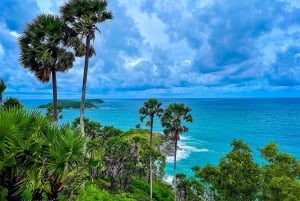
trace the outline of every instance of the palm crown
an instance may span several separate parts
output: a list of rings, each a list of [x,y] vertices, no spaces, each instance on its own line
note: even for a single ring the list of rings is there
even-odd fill
[[[60,19],[59,17],[51,15],[39,15],[32,23],[28,24],[25,30],[23,35],[19,39],[19,43],[21,52],[20,59],[19,58],[21,64],[35,74],[38,79],[42,82],[49,82],[52,70],[64,72],[71,68],[75,59],[74,55],[66,50],[64,45],[66,44],[66,30],[67,28]]]
[[[192,110],[191,109],[183,104],[180,104],[174,103],[169,105],[169,107],[165,110],[163,115],[161,119],[162,125],[165,129],[165,133],[170,136],[172,140],[179,140],[180,138],[180,134],[188,131],[188,128],[184,125],[181,123],[186,122],[191,122],[193,121],[192,116],[188,113]]]
[[[60,9],[61,14],[64,21],[75,33],[81,35],[81,39],[85,38],[85,45],[83,42],[79,43],[74,47],[76,56],[85,56],[84,66],[83,77],[81,98],[80,119],[80,124],[81,134],[85,136],[84,121],[85,95],[86,93],[87,78],[89,63],[89,59],[95,52],[93,48],[90,43],[90,41],[95,39],[95,31],[98,30],[97,23],[101,23],[108,19],[112,19],[113,17],[112,13],[106,10],[108,4],[106,0],[70,0],[63,5]]]
[[[112,13],[106,10],[108,4],[106,0],[71,0],[65,4],[60,10],[62,14],[62,18],[73,28],[74,28],[77,33],[81,33],[82,36],[89,36],[91,40],[95,38],[94,33],[96,30],[99,31],[98,27],[96,25],[97,23],[101,23],[108,19],[112,19],[113,17]]]

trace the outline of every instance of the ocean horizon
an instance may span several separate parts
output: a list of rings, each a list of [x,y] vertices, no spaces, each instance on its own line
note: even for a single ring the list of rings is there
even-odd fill
[[[174,99],[170,98],[160,98],[163,108],[167,107],[169,103],[183,103],[192,109],[193,123],[187,123],[186,125],[190,130],[186,133],[182,134],[179,144],[177,163],[177,172],[184,173],[189,176],[193,175],[191,168],[196,165],[203,166],[207,164],[216,165],[223,156],[231,150],[230,143],[235,139],[244,141],[251,148],[255,161],[259,163],[265,163],[260,157],[258,149],[271,142],[277,142],[280,152],[285,152],[291,154],[299,160],[300,156],[299,143],[300,145],[300,98],[178,98]],[[148,99],[102,99],[106,102],[96,105],[100,108],[94,109],[86,109],[85,116],[91,120],[99,122],[103,125],[111,125],[125,131],[135,128],[138,123],[144,128],[148,128],[139,119],[139,110]],[[71,123],[75,118],[79,117],[79,109],[63,109],[62,114],[63,118],[58,123]],[[34,109],[40,105],[48,103],[52,101],[51,99],[20,99],[21,103],[29,108]],[[167,157],[166,172],[167,177],[171,176],[173,172],[173,157]],[[161,133],[163,129],[160,124],[159,119],[155,119],[154,126],[154,131]],[[37,109],[44,113],[46,109]]]

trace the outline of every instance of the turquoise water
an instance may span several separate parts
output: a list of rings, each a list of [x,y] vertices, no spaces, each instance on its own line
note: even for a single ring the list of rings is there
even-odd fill
[[[279,146],[280,151],[287,152],[300,159],[300,99],[160,99],[164,107],[173,102],[184,103],[192,109],[193,123],[187,124],[189,128],[189,132],[183,134],[180,143],[180,149],[178,153],[178,160],[177,164],[178,172],[183,172],[188,175],[192,175],[191,167],[195,165],[217,164],[220,158],[230,150],[230,144],[233,139],[241,139],[250,146],[257,162],[263,162],[259,157],[258,149],[270,142],[277,142]],[[90,109],[86,110],[86,117],[94,121],[98,121],[103,125],[112,125],[123,130],[128,130],[135,127],[139,123],[139,109],[146,100],[140,99],[111,99],[100,105],[101,109]],[[74,118],[79,117],[79,110],[63,110],[63,119],[59,122],[72,122]],[[23,104],[31,108],[34,108],[41,104],[47,103],[52,100],[20,100]],[[166,175],[172,175],[173,157],[167,157]],[[156,119],[154,131],[161,132],[162,130],[159,120]]]

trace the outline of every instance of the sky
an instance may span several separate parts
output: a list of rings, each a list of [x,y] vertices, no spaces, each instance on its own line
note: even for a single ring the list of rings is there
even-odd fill
[[[96,34],[96,38],[93,44],[96,50],[96,55],[90,61],[87,88],[87,98],[94,98],[232,98],[255,97],[300,97],[300,0],[176,0],[110,0],[107,9],[113,13],[115,19],[107,21],[98,25],[101,32]],[[16,97],[21,99],[42,98],[52,98],[52,83],[41,83],[26,69],[22,67],[18,60],[19,56],[18,37],[22,35],[26,25],[32,21],[38,14],[52,14],[59,15],[59,8],[67,1],[59,0],[0,0],[0,77],[8,85],[3,97]],[[73,67],[66,73],[58,73],[58,98],[80,98],[84,59],[77,57]]]

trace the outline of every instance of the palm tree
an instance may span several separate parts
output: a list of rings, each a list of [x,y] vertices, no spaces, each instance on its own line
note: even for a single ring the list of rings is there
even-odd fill
[[[85,170],[84,152],[83,151],[85,140],[80,134],[73,131],[69,125],[53,126],[48,118],[46,118],[36,110],[27,110],[24,108],[12,108],[8,110],[0,108],[0,176],[1,180],[0,185],[0,189],[7,188],[8,192],[7,200],[21,200],[20,194],[27,188],[31,188],[32,192],[33,200],[42,200],[42,193],[46,193],[49,200],[57,200],[58,193],[62,193],[69,198],[72,194],[72,192],[76,192],[88,175]]]
[[[19,39],[20,52],[21,52],[19,60],[22,65],[30,70],[37,78],[41,83],[49,82],[51,74],[52,76],[53,98],[53,114],[54,122],[57,122],[57,87],[56,72],[65,72],[72,67],[75,57],[72,52],[67,51],[66,46],[69,39],[70,35],[68,27],[64,24],[60,18],[54,15],[38,15],[33,21],[27,25],[23,35]]]
[[[6,88],[6,85],[2,79],[0,81],[0,107],[2,105],[3,99],[3,93]]]
[[[144,118],[145,119],[148,115],[150,120],[147,124],[151,125],[150,126],[150,148],[149,167],[149,174],[148,183],[150,183],[150,200],[152,200],[152,156],[151,149],[152,151],[153,132],[153,127],[154,117],[156,116],[160,117],[163,112],[163,110],[161,107],[162,103],[160,102],[156,99],[150,99],[146,102],[144,102],[144,106],[141,108],[140,109],[139,113],[141,114],[140,119],[143,123]]]
[[[55,120],[53,114],[53,106],[52,104],[48,106],[47,107],[45,116],[51,120],[53,121]],[[63,118],[62,113],[62,107],[61,105],[57,105],[57,119],[61,119]]]
[[[165,128],[164,132],[168,135],[169,135],[170,139],[174,141],[174,193],[174,200],[176,201],[176,187],[177,189],[176,182],[176,164],[177,144],[178,140],[180,140],[180,134],[181,134],[188,131],[188,128],[184,125],[181,123],[186,122],[191,122],[193,121],[192,117],[190,113],[191,109],[183,104],[181,103],[182,104],[173,103],[168,106],[165,110],[162,116],[161,121],[163,127],[165,127]]]
[[[81,97],[80,120],[81,134],[83,135],[85,134],[84,125],[84,117],[85,99],[87,80],[88,68],[89,62],[89,58],[93,55],[94,51],[90,44],[91,40],[95,40],[95,31],[99,31],[99,29],[96,25],[114,17],[111,12],[107,10],[107,0],[70,0],[60,8],[60,10],[63,19],[76,33],[80,34],[84,38],[85,36],[85,49],[84,51],[85,55],[84,70],[83,74],[82,91]],[[79,49],[82,49],[83,45],[80,45]]]

